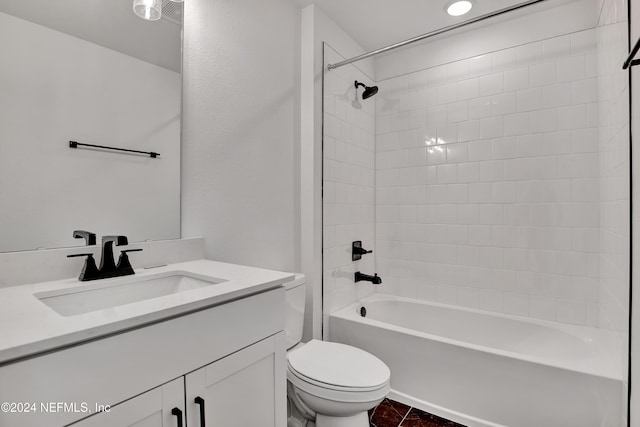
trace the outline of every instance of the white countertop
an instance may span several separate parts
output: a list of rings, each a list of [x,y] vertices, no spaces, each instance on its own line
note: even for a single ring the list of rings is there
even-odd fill
[[[222,303],[274,288],[294,279],[294,274],[205,260],[199,260],[167,265],[159,268],[135,270],[137,275],[86,282],[81,282],[76,278],[9,287],[0,289],[0,364],[103,336]],[[82,314],[66,317],[59,314],[36,297],[36,293],[66,289],[88,289],[93,285],[102,285],[109,282],[124,282],[136,278],[149,278],[181,272],[213,279],[224,279],[224,282],[192,290]]]

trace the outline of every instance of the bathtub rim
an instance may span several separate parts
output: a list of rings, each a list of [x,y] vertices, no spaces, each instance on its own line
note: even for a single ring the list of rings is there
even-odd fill
[[[621,352],[623,335],[615,332],[591,327],[566,324],[466,307],[391,295],[378,292],[329,314],[329,318],[334,317],[382,328],[388,330],[432,340],[455,346],[493,354],[502,357],[521,360],[529,363],[556,368],[615,381],[623,381],[622,368],[618,361],[621,357]],[[363,318],[356,312],[360,307],[368,303],[381,301],[395,301],[412,303],[486,315],[547,327],[566,333],[580,339],[583,334],[596,339],[597,345],[588,344],[591,348],[590,357],[584,360],[575,360],[565,361],[558,359],[545,358],[466,342],[420,331],[384,322],[367,317]],[[331,321],[328,328],[331,329]]]

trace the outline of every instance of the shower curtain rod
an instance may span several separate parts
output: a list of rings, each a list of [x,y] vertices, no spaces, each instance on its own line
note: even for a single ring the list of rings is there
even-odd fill
[[[488,19],[542,2],[547,0],[530,0],[489,13],[449,26],[391,45],[377,50],[373,51],[333,64],[329,64],[326,68],[330,71],[337,68],[383,53],[426,39],[469,25]]]

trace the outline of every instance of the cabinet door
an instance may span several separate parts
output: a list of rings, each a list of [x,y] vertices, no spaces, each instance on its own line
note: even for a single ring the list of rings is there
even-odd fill
[[[184,376],[175,380],[111,407],[108,412],[101,412],[70,425],[76,427],[183,427],[185,422],[184,405]]]
[[[281,332],[191,373],[186,376],[186,394],[187,418],[189,427],[224,427],[286,427],[286,347],[284,333]]]

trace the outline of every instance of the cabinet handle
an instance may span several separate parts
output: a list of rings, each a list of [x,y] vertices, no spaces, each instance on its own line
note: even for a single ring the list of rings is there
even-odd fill
[[[182,412],[178,407],[174,407],[171,412],[172,414],[176,416],[178,421],[177,423],[177,427],[183,427],[183,421]]]
[[[205,422],[205,401],[202,397],[198,396],[194,398],[194,402],[199,405],[200,421],[200,427],[206,427]]]

